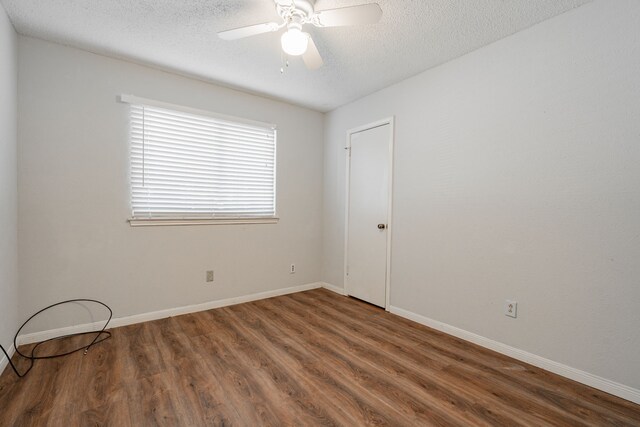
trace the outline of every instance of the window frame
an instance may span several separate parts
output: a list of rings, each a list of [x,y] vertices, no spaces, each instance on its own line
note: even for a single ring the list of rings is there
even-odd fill
[[[130,133],[127,140],[128,154],[128,176],[129,198],[130,216],[127,220],[132,227],[145,226],[174,226],[195,225],[274,224],[280,220],[277,211],[277,128],[275,124],[257,121],[228,115],[220,114],[208,111],[125,94],[121,94],[117,99],[121,103],[159,108],[221,120],[254,126],[270,128],[274,131],[274,163],[273,194],[274,212],[273,216],[232,216],[216,218],[196,217],[182,217],[178,214],[174,217],[158,217],[154,218],[134,217],[131,205],[132,201],[131,150]],[[129,125],[131,125],[131,118],[130,113],[127,117]]]

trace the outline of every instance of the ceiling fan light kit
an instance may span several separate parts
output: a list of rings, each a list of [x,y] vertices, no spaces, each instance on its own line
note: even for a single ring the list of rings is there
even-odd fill
[[[310,37],[308,33],[302,32],[300,26],[289,25],[288,29],[281,37],[281,43],[283,51],[287,54],[293,56],[298,56],[304,54],[307,50]]]
[[[317,48],[309,33],[302,31],[303,25],[310,24],[320,28],[327,27],[369,24],[378,22],[383,14],[379,5],[374,3],[320,11],[314,11],[314,0],[274,0],[277,13],[282,20],[280,24],[273,22],[258,24],[219,32],[218,36],[225,40],[234,40],[264,33],[278,31],[283,28],[287,28],[280,38],[282,49],[288,56],[301,56],[307,68],[314,70],[323,66],[323,61]]]

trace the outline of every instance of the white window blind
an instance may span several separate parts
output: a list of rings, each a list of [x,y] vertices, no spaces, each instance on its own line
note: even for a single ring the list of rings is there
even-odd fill
[[[273,127],[250,124],[145,105],[130,104],[131,203],[133,219],[198,219],[271,218],[275,216],[275,167],[276,131]]]

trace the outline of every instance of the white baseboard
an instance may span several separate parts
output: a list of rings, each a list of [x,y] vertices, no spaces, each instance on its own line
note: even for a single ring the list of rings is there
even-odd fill
[[[335,285],[324,282],[319,282],[322,288],[329,290],[340,295],[347,295],[345,289],[341,287],[339,287]]]
[[[640,390],[586,372],[504,344],[462,329],[423,316],[391,305],[390,312],[405,318],[459,338],[492,350],[559,375],[622,398],[640,405]]]
[[[319,282],[308,284],[236,297],[226,299],[211,301],[204,303],[168,309],[117,318],[113,318],[109,324],[109,328],[124,326],[149,321],[185,314],[197,312],[274,297],[318,288],[323,285]],[[17,342],[21,345],[39,342],[56,337],[75,333],[84,332],[100,329],[104,326],[104,321],[99,322],[88,323],[50,330],[32,333],[19,336]]]
[[[413,321],[506,355],[562,376],[633,402],[640,405],[640,390],[589,373],[507,345],[459,328],[426,317],[391,305],[390,312]],[[317,282],[308,284],[281,289],[186,306],[112,319],[108,327],[118,327],[185,314],[197,312],[299,292],[314,289],[321,287],[341,295],[346,295],[344,289],[324,282]],[[90,331],[101,328],[104,322],[95,322],[18,336],[18,345],[43,341],[52,338],[73,333]],[[8,359],[2,354],[0,361],[0,374],[8,365]],[[11,357],[16,351],[12,344],[7,351]]]
[[[9,361],[5,355],[0,351],[0,374],[2,374],[7,366],[9,365]],[[11,346],[7,349],[6,349],[8,354],[10,358],[15,354],[15,350],[16,350],[13,344],[11,344]]]

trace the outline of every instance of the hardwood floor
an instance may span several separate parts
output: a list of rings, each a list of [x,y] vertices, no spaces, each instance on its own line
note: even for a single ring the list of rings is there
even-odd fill
[[[114,329],[112,338],[92,348],[85,357],[80,352],[61,359],[39,361],[27,377],[19,381],[8,367],[0,378],[0,426],[108,426],[293,425],[332,425],[353,426],[371,424],[402,426],[433,425],[535,426],[552,425],[640,425],[639,406],[409,321],[359,301],[320,289]]]

